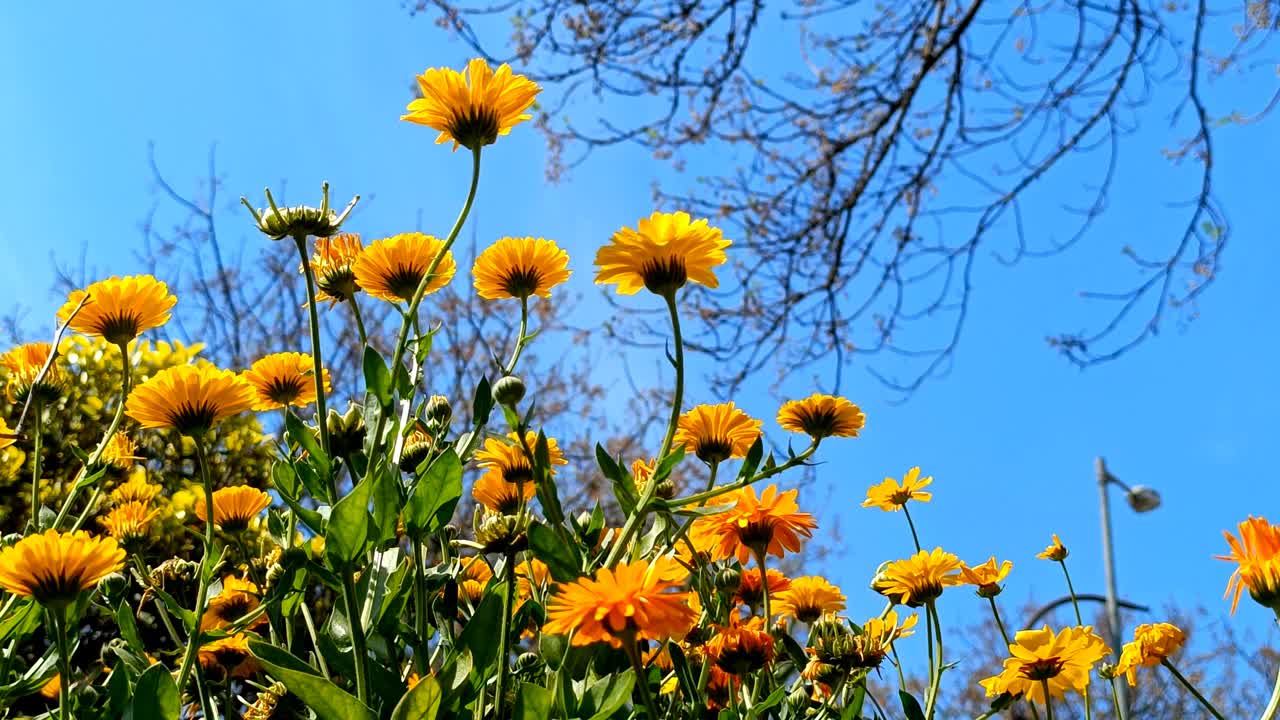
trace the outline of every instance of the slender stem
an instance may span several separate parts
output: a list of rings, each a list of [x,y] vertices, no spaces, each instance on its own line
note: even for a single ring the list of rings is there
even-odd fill
[[[199,624],[206,608],[208,598],[209,580],[212,574],[205,566],[214,550],[214,534],[215,518],[212,485],[209,470],[206,450],[203,437],[193,436],[197,460],[200,467],[206,512],[204,543],[202,559],[199,568],[199,580],[193,625],[189,630],[187,646],[180,669],[177,684],[179,692],[183,691],[189,678],[196,658],[202,635],[199,629]]]
[[[369,677],[367,643],[360,610],[360,604],[355,596],[357,590],[352,570],[348,567],[342,574],[344,604],[351,632],[358,698],[361,702],[368,704],[369,696]]]
[[[1262,715],[1260,720],[1274,720],[1280,712],[1280,673],[1278,673],[1276,682],[1267,706]]]
[[[1041,680],[1047,720],[1054,720],[1054,713],[1052,705],[1048,682],[1048,680]]]
[[[84,524],[93,510],[102,492],[102,488],[101,484],[96,484],[85,506],[70,529],[73,532],[79,530]]]
[[[508,375],[512,373],[518,361],[527,342],[527,332],[529,316],[529,302],[528,297],[521,297],[521,314],[517,337],[513,352],[507,364],[504,368],[504,375]]]
[[[1162,660],[1162,663],[1170,672],[1197,700],[1212,716],[1218,720],[1226,720],[1223,716],[1212,704],[1208,699],[1204,697],[1192,683],[1178,671],[1174,665],[1167,658]]]
[[[357,328],[361,347],[363,348],[368,343],[366,330],[358,304],[356,296],[353,294],[349,300]]]
[[[927,696],[925,712],[926,720],[933,720],[939,694],[942,675],[944,670],[943,647],[943,636],[940,625],[940,619],[934,602],[930,601],[927,605],[927,615],[932,618],[932,629],[935,634],[936,653],[934,667],[934,675]]]
[[[906,504],[903,504],[902,507],[904,514],[908,523],[914,544],[917,552],[922,552],[922,547],[919,538],[908,508]]]
[[[649,718],[655,719],[661,717],[658,713],[648,686],[647,678],[644,669],[634,635],[623,639],[623,646],[631,662],[636,678],[636,687],[638,688]]]
[[[31,525],[37,533],[41,530],[39,517],[40,503],[40,490],[41,468],[43,404],[37,398],[33,403],[33,463],[31,497]]]
[[[722,486],[681,498],[665,501],[669,507],[681,507],[693,504],[704,504],[710,500],[759,482],[804,463],[817,450],[818,442],[813,442],[805,450],[786,462],[771,468],[762,471],[752,476]]]
[[[70,653],[70,644],[68,638],[65,608],[58,608],[50,611],[54,621],[58,655],[59,677],[59,711],[61,720],[72,720],[69,688],[73,677],[71,672]]]
[[[153,601],[157,609],[159,615],[176,649],[184,645],[183,644],[166,608],[161,600],[157,596]],[[143,584],[149,586],[150,584],[150,572],[144,561],[140,555],[134,553],[133,558],[136,567],[142,579]]]
[[[1063,571],[1067,586],[1070,594],[1078,625],[1084,626],[1083,620],[1077,596],[1073,586],[1069,572],[1064,559],[1058,561]],[[1082,694],[1083,695],[1085,716],[1086,720],[1091,720],[1091,711],[1090,684],[1087,679]]]
[[[660,451],[657,457],[657,462],[661,463],[670,450],[682,408],[684,387],[684,366],[683,343],[681,329],[674,290],[664,294],[672,325],[675,367],[675,385],[672,404],[672,409]]]
[[[764,626],[767,633],[769,631],[771,620],[771,603],[769,586],[766,565],[766,551],[762,548],[754,549],[754,552],[760,573],[762,596],[762,606],[764,618]]]
[[[505,567],[506,585],[504,596],[503,612],[500,630],[500,646],[498,672],[496,682],[495,711],[495,717],[499,719],[505,718],[503,712],[505,704],[506,688],[509,671],[509,658],[512,615],[514,611],[515,591],[517,583],[515,575],[515,552],[507,551]]]
[[[322,451],[328,456],[330,449],[327,421],[319,321],[317,308],[315,279],[309,260],[305,234],[294,238],[299,252],[306,281],[308,310],[309,314],[317,417],[316,418]],[[338,500],[336,491],[333,496],[333,501]]]
[[[214,720],[218,720],[217,712],[209,693],[208,680],[202,667],[197,664],[194,672],[194,676],[197,688],[197,693],[198,701],[202,709],[203,716]]]
[[[225,684],[223,702],[223,715],[229,719],[231,716],[233,704],[232,682],[230,677],[228,677]]]
[[[121,423],[131,386],[131,365],[126,342],[118,345],[121,353],[122,369],[122,381],[120,398],[112,420],[98,445],[77,474],[71,490],[68,494],[53,524],[54,529],[59,528],[69,512],[72,505],[80,490],[79,481],[84,478],[89,469],[97,465],[109,442],[115,434]]]
[[[421,540],[414,538],[412,544],[414,566],[413,577],[414,589],[414,623],[416,639],[414,658],[419,674],[423,676],[429,673],[429,658],[427,650],[428,601],[425,577],[425,562]]]
[[[1004,641],[1006,646],[1013,645],[1005,627],[1001,619],[994,597],[988,597],[994,619]]]
[[[326,662],[318,644],[318,635],[311,615],[305,602],[299,604],[303,619],[311,640],[318,667],[324,677],[329,677],[330,675]]]
[[[1125,708],[1122,703],[1119,693],[1117,679],[1113,675],[1109,681],[1112,693],[1113,702],[1117,714],[1118,720],[1127,720],[1127,713]]]

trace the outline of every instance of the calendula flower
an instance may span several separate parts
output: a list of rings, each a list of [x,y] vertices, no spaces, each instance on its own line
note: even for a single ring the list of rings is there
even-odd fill
[[[284,720],[291,715],[277,715],[276,710],[290,696],[286,686],[281,683],[276,682],[269,687],[260,691],[253,704],[245,710],[242,720]]]
[[[886,477],[881,483],[868,487],[866,500],[862,503],[862,507],[876,507],[886,511],[897,511],[910,501],[929,502],[933,493],[921,490],[932,483],[932,476],[920,478],[920,467],[913,467],[906,474],[901,483],[890,477]]]
[[[60,673],[55,673],[52,677],[41,686],[38,692],[41,696],[49,700],[58,700],[62,686]]]
[[[1274,610],[1280,609],[1280,526],[1273,525],[1264,518],[1251,516],[1239,524],[1239,539],[1224,530],[1224,536],[1230,548],[1230,555],[1215,556],[1219,559],[1237,563],[1237,567],[1229,579],[1225,597],[1232,597],[1231,613],[1235,614],[1241,594],[1247,589],[1254,600],[1264,607]]]
[[[731,698],[738,695],[742,680],[726,672],[713,664],[709,670],[709,679],[706,689],[706,705],[708,709],[716,711],[728,708]]]
[[[528,456],[516,433],[508,433],[505,441],[497,438],[487,438],[482,448],[476,452],[474,456],[478,466],[486,470],[486,475],[492,475],[509,483],[531,483],[533,479],[533,470]],[[555,466],[569,464],[554,438],[547,438],[548,452],[551,466],[547,470],[554,477]],[[537,434],[528,431],[524,437],[530,452],[536,448]]]
[[[1004,661],[1004,669],[1000,674],[980,681],[988,697],[996,697],[1006,692],[1016,696],[1021,695],[1032,703],[1046,704],[1044,682],[1048,683],[1049,695],[1055,698],[1063,697],[1068,690],[1083,694],[1088,684],[1093,666],[1111,651],[1090,626],[1067,627],[1055,633],[1046,625],[1038,630],[1026,630],[1018,632],[1013,643],[1009,647],[1010,657]]]
[[[752,418],[731,402],[715,405],[697,405],[679,417],[673,443],[684,447],[705,462],[713,464],[732,458],[744,458],[761,433],[761,421]]]
[[[222,420],[250,409],[255,401],[253,388],[237,374],[205,365],[179,365],[161,370],[130,393],[125,408],[126,414],[145,428],[158,429],[174,429],[183,435],[201,436]]]
[[[774,639],[764,628],[764,618],[753,617],[743,622],[732,621],[728,626],[715,626],[711,639],[705,645],[706,656],[719,668],[729,674],[741,677],[759,672],[767,668],[774,658]]]
[[[271,504],[271,496],[261,490],[246,486],[235,486],[218,489],[213,494],[214,524],[225,532],[238,532],[248,527],[248,523]],[[207,522],[208,514],[202,494],[194,504],[194,512],[201,521]]]
[[[85,288],[72,291],[57,314],[59,321],[65,322],[83,299],[84,304],[70,321],[70,328],[86,335],[100,337],[113,344],[124,345],[136,338],[144,331],[165,325],[177,300],[169,291],[167,285],[149,274],[124,277],[115,277],[92,283]]]
[[[249,369],[242,372],[242,377],[252,387],[254,395],[253,410],[261,412],[292,406],[305,407],[316,401],[316,393],[313,357],[308,354],[293,352],[282,352],[265,356],[254,362]],[[323,384],[326,394],[331,390],[329,371],[323,369]]]
[[[493,576],[491,568],[481,557],[466,557],[460,559],[461,567],[461,572],[458,578],[459,595],[473,605],[477,604],[482,597],[485,589]]]
[[[732,242],[724,238],[720,229],[710,225],[707,219],[694,220],[685,212],[666,213],[654,212],[647,218],[639,219],[635,230],[625,226],[614,233],[609,244],[598,249],[595,261],[597,268],[595,284],[616,284],[618,293],[625,295],[636,294],[642,287],[662,296],[672,294],[690,281],[711,288],[718,288],[718,280],[712,269],[727,262],[725,250]]]
[[[526,502],[534,497],[535,493],[534,483],[528,482],[518,484],[505,481],[498,473],[486,473],[474,482],[472,492],[474,498],[491,511],[506,515],[514,514],[520,507],[522,500]]]
[[[231,575],[223,576],[221,591],[209,600],[207,608],[200,621],[200,630],[204,631],[229,627],[255,610],[261,604],[259,589],[255,583]],[[267,622],[266,614],[261,614],[244,629],[251,629]]]
[[[602,567],[590,578],[582,578],[571,584],[561,585],[548,604],[544,632],[550,634],[572,635],[571,645],[578,646],[607,641],[614,648],[621,648],[623,639],[663,641],[684,635],[698,618],[687,602],[690,593],[674,591],[682,581],[672,581],[675,561],[661,556],[652,563],[643,559],[611,569]]]
[[[137,451],[136,443],[125,433],[117,432],[110,439],[104,447],[100,459],[102,463],[118,470],[127,470],[142,458],[136,455]]]
[[[891,609],[883,618],[875,617],[868,620],[862,625],[862,632],[853,637],[854,651],[849,659],[849,665],[855,669],[871,669],[879,666],[892,648],[893,643],[897,640],[912,635],[919,618],[915,613],[908,615],[899,625],[897,612]]]
[[[1117,674],[1123,673],[1131,687],[1136,685],[1136,668],[1141,667],[1155,667],[1179,651],[1185,643],[1186,635],[1181,629],[1171,623],[1158,623],[1154,624],[1142,624],[1135,628],[1133,641],[1124,645],[1116,669]]]
[[[362,251],[354,266],[355,278],[360,287],[373,297],[394,303],[411,301],[433,259],[444,247],[443,240],[418,232],[411,232],[396,235],[375,241]],[[456,271],[456,264],[451,251],[444,254],[426,287],[424,295],[438,291],[450,282]]]
[[[534,588],[544,588],[549,586],[552,581],[549,567],[542,561],[535,558],[531,558],[520,562],[515,566],[517,581],[517,593],[521,599],[527,599],[533,596]]]
[[[735,602],[753,607],[760,606],[763,602],[764,589],[762,585],[762,576],[759,567],[742,570],[740,575],[738,588],[734,598]],[[781,572],[773,568],[768,568],[764,576],[768,581],[768,591],[772,599],[776,598],[778,594],[788,589],[791,585],[791,580]]]
[[[273,240],[280,240],[290,236],[300,243],[308,237],[327,238],[336,234],[359,200],[359,195],[355,196],[341,214],[331,208],[329,202],[329,184],[325,182],[321,185],[322,199],[320,207],[300,205],[282,207],[277,205],[269,188],[265,192],[268,208],[257,209],[242,195],[241,202],[251,213],[259,230]]]
[[[771,484],[757,497],[754,487],[748,486],[728,495],[733,505],[723,512],[700,519],[697,523],[713,542],[710,552],[712,559],[718,560],[735,557],[745,565],[754,552],[784,557],[785,552],[798,552],[803,538],[810,537],[817,524],[810,513],[799,512],[796,500],[799,491],[793,489],[779,493],[777,486]]]
[[[932,551],[921,551],[908,558],[884,564],[873,581],[873,590],[900,604],[916,607],[936,599],[942,594],[945,587],[961,584],[960,571],[963,564],[958,557],[937,547]]]
[[[1068,555],[1068,550],[1061,542],[1055,532],[1052,536],[1052,542],[1045,550],[1037,554],[1037,558],[1042,559],[1060,562],[1066,559]]]
[[[779,592],[773,600],[771,609],[774,613],[783,617],[790,617],[805,623],[812,623],[825,614],[839,612],[845,609],[846,598],[839,588],[821,576],[805,576],[790,580],[790,586]]]
[[[118,505],[99,521],[108,535],[116,539],[125,546],[129,546],[147,537],[151,521],[157,516],[159,511],[149,509],[147,504],[135,501],[131,501]]]
[[[118,505],[136,502],[144,506],[149,504],[161,490],[160,486],[147,482],[145,474],[139,474],[133,476],[126,482],[115,488],[111,493],[111,500]]]
[[[1000,584],[1009,574],[1013,566],[1011,562],[1007,560],[998,565],[994,556],[986,562],[975,566],[961,565],[961,579],[963,583],[975,586],[980,597],[989,598],[997,596],[1001,593],[1003,588]]]
[[[568,280],[570,273],[568,267],[569,255],[552,240],[530,237],[504,237],[485,249],[476,259],[473,267],[474,285],[480,297],[491,300],[512,298],[521,299],[534,295],[548,299],[552,288]]]
[[[248,633],[240,633],[203,644],[198,650],[198,660],[202,668],[217,678],[250,678],[260,670],[260,665],[249,650],[248,642],[256,637]]]
[[[34,401],[45,403],[54,401],[61,395],[65,380],[65,374],[56,359],[42,377],[40,374],[54,349],[50,343],[37,342],[20,345],[9,350],[4,355],[0,355],[0,366],[4,371],[4,378],[7,394],[10,401],[20,404],[25,403],[28,397],[34,395]]]
[[[809,397],[802,400],[795,400],[784,403],[778,412],[777,421],[783,429],[791,432],[807,434],[816,440],[828,437],[857,437],[865,423],[865,415],[859,407],[843,397],[815,393]]]
[[[328,301],[332,304],[349,300],[361,289],[355,277],[354,266],[363,249],[360,235],[352,233],[341,233],[328,238],[318,238],[315,243],[315,250],[310,262],[317,288],[316,301]],[[305,268],[299,263],[299,272],[305,273]]]
[[[514,126],[531,118],[528,112],[541,88],[525,76],[513,73],[509,65],[503,63],[495,72],[483,58],[475,58],[468,62],[465,75],[449,68],[430,68],[416,78],[422,96],[410,102],[401,120],[427,126],[440,132],[436,144],[453,141],[455,151],[459,145],[475,150],[495,142],[498,136],[507,135]]]
[[[64,533],[51,529],[41,533],[24,537],[13,545],[0,550],[0,587],[15,595],[32,598],[44,606],[57,608],[64,607],[75,600],[80,592],[91,588],[104,577],[121,569],[125,561],[125,553],[113,538],[94,537],[83,531]]]

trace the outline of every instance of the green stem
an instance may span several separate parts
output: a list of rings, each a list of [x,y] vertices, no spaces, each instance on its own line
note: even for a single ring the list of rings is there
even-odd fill
[[[1191,682],[1181,674],[1171,662],[1167,658],[1162,660],[1162,663],[1170,672],[1197,700],[1212,716],[1218,720],[1225,720],[1222,714],[1212,705],[1208,699],[1203,696]]]
[[[1076,593],[1074,589],[1072,581],[1064,559],[1058,561],[1063,571],[1066,582],[1072,602],[1078,625],[1083,626],[1083,619]],[[1083,695],[1085,716],[1086,720],[1091,720],[1091,703],[1089,683],[1086,681],[1082,694]]]
[[[31,525],[37,533],[41,530],[39,517],[40,503],[40,486],[42,439],[42,422],[43,408],[40,399],[34,399],[32,408],[33,426],[33,463],[31,497]]]
[[[1114,676],[1109,680],[1112,693],[1113,703],[1119,720],[1127,720],[1127,713],[1120,699],[1117,684],[1117,680]]]
[[[73,532],[79,530],[84,524],[95,507],[96,503],[102,492],[102,485],[96,484],[92,493],[85,506],[70,529]]]
[[[231,677],[228,677],[225,684],[223,702],[223,715],[228,718],[231,718],[233,697]]]
[[[316,422],[318,427],[321,447],[325,454],[329,455],[330,447],[327,422],[319,320],[316,299],[316,285],[307,250],[306,235],[294,236],[300,256],[306,282],[312,352],[314,381],[316,397]],[[335,491],[332,501],[337,502],[337,495]]]
[[[1013,644],[1003,623],[996,604],[994,597],[988,597],[993,616],[998,628],[1007,647]]]
[[[414,565],[413,579],[414,587],[414,623],[416,638],[416,643],[414,655],[415,664],[420,675],[424,677],[430,672],[427,644],[428,607],[429,601],[425,579],[425,559],[423,555],[422,542],[415,537],[412,541],[412,546]]]
[[[183,646],[178,633],[162,601],[157,596],[153,601],[160,617],[176,649]],[[136,567],[142,579],[143,585],[150,586],[150,572],[144,561],[140,555],[134,554],[133,559]]]
[[[1054,720],[1054,715],[1049,688],[1048,679],[1045,680],[1041,680],[1042,688],[1044,695],[1044,700],[1047,720]]]
[[[514,611],[515,591],[517,583],[515,575],[515,555],[514,551],[507,551],[505,559],[506,586],[504,596],[503,612],[500,630],[500,642],[499,663],[496,684],[495,709],[495,717],[501,720],[504,716],[507,679],[509,674],[509,658],[512,615]]]
[[[655,720],[660,717],[658,713],[648,686],[647,678],[644,669],[634,635],[623,639],[623,646],[631,662],[636,679],[636,687],[640,692],[641,698],[647,712],[648,717]]]
[[[664,294],[672,325],[675,367],[675,386],[672,404],[672,409],[660,451],[655,462],[660,464],[670,451],[676,429],[682,409],[684,386],[684,366],[683,343],[678,310],[676,305],[675,290]]]
[[[125,405],[131,389],[131,366],[126,342],[118,345],[121,353],[122,369],[122,382],[120,399],[112,420],[98,445],[77,474],[71,488],[53,524],[54,529],[59,528],[69,512],[72,505],[80,490],[79,485],[80,480],[84,478],[90,467],[96,466],[105,450],[107,444],[115,434],[121,423],[125,409]]]
[[[323,676],[329,677],[330,675],[326,662],[318,644],[318,636],[313,619],[305,602],[299,604],[299,607],[313,647],[317,665]]]
[[[915,527],[908,508],[906,504],[902,504],[902,508],[908,523],[915,547],[917,552],[922,552],[922,547],[920,541],[919,542],[917,531]]]
[[[762,481],[803,463],[817,450],[818,442],[813,442],[801,453],[786,462],[743,479],[722,486],[681,498],[676,498],[665,502],[668,507],[682,507],[693,504],[704,504],[710,500]]]
[[[360,342],[362,348],[368,344],[367,333],[357,301],[356,296],[353,294],[349,300],[357,328]]]
[[[1280,673],[1278,673],[1276,682],[1274,687],[1268,704],[1261,717],[1261,720],[1273,720],[1277,717],[1277,713],[1280,712]]]
[[[352,569],[345,568],[342,575],[344,604],[352,639],[358,700],[368,705],[369,699],[369,679],[367,643],[362,621],[359,602],[355,595],[357,590]]]
[[[927,694],[925,713],[926,720],[932,720],[936,708],[944,666],[943,651],[943,637],[940,625],[940,619],[937,612],[935,603],[931,600],[927,605],[927,614],[932,620],[932,629],[935,633],[936,653],[933,671],[933,678]]]
[[[70,657],[70,645],[67,632],[66,608],[57,608],[50,611],[54,621],[56,639],[58,655],[59,676],[59,713],[62,720],[72,720],[69,688],[72,680]]]
[[[762,549],[753,549],[757,562],[761,580],[762,600],[762,605],[765,631],[768,632],[771,624],[771,603],[769,586],[766,565],[766,552]]]
[[[512,355],[507,364],[503,369],[505,375],[509,375],[513,372],[516,365],[528,340],[527,333],[529,314],[528,297],[521,297],[521,314],[518,332],[515,345]]]
[[[202,559],[199,568],[199,583],[192,627],[188,628],[188,637],[187,646],[178,676],[177,686],[180,693],[184,690],[189,679],[198,651],[202,635],[198,628],[206,607],[208,598],[209,580],[213,574],[205,566],[214,550],[214,534],[215,520],[212,485],[209,470],[206,450],[203,438],[193,437],[198,464],[200,468],[203,487],[206,512],[204,543]]]

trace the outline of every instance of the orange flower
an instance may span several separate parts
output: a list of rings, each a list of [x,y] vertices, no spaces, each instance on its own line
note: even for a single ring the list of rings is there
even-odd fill
[[[761,421],[752,418],[731,402],[715,405],[697,405],[679,417],[677,429],[672,442],[676,445],[681,445],[705,462],[713,464],[732,458],[743,458],[760,436]]]
[[[731,623],[727,626],[716,626],[712,637],[705,646],[707,657],[718,667],[729,674],[741,677],[762,671],[772,662],[775,648],[773,638],[764,628],[764,619],[760,617],[753,617],[744,622],[735,622],[731,616]]]
[[[65,322],[83,301],[83,305],[71,320],[70,327],[80,333],[101,338],[118,345],[126,344],[146,330],[161,326],[167,322],[178,299],[169,293],[167,285],[149,274],[125,277],[115,277],[92,283],[85,288],[72,291],[58,313],[58,319]]]
[[[242,372],[241,376],[253,388],[254,396],[253,410],[261,412],[277,409],[290,405],[303,407],[312,404],[316,398],[316,385],[312,355],[295,352],[281,352],[265,356],[254,362],[249,369]],[[328,369],[323,369],[323,386],[327,393],[331,389]]]
[[[898,603],[916,607],[938,598],[946,587],[960,584],[960,569],[963,564],[958,557],[937,547],[932,551],[921,551],[906,559],[886,563],[877,574],[872,585],[875,591]]]
[[[1231,551],[1229,555],[1214,556],[1219,559],[1237,563],[1237,567],[1230,578],[1224,597],[1232,597],[1231,614],[1236,611],[1240,597],[1246,588],[1257,603],[1272,610],[1280,609],[1280,526],[1270,524],[1265,518],[1251,516],[1239,524],[1239,539],[1224,530],[1224,535]]]
[[[1000,585],[1012,570],[1013,564],[1007,560],[998,566],[994,555],[987,562],[975,566],[961,565],[961,579],[963,583],[975,586],[980,597],[991,598],[1000,594],[1003,589]]]
[[[929,502],[933,494],[921,490],[932,483],[933,477],[920,478],[921,471],[919,467],[913,467],[907,473],[901,483],[888,476],[880,483],[872,486],[868,489],[866,498],[862,504],[863,507],[876,507],[885,511],[895,511],[905,506],[908,501]]]
[[[487,438],[482,448],[476,452],[474,457],[477,464],[486,471],[509,483],[531,483],[533,479],[532,466],[524,447],[515,433],[508,433],[505,442],[497,438]],[[567,465],[568,463],[554,438],[547,438],[548,452],[551,465],[548,472],[554,477],[556,465]],[[531,431],[526,433],[525,440],[530,451],[536,448],[537,435]]]
[[[104,577],[121,569],[125,561],[125,553],[113,538],[96,538],[83,531],[63,533],[50,529],[42,533],[27,536],[10,546],[0,549],[0,587],[17,596],[33,598],[42,605],[60,607],[76,599],[80,592],[91,588]]]
[[[507,482],[499,474],[490,472],[483,475],[474,482],[472,489],[473,497],[492,512],[508,515],[515,514],[521,504],[522,500],[527,502],[535,496],[535,485],[531,482],[525,482],[521,484]],[[519,486],[523,488],[523,493],[518,491]]]
[[[0,369],[4,370],[4,380],[9,401],[23,404],[34,391],[35,399],[42,402],[50,402],[60,397],[65,381],[65,375],[56,359],[51,363],[48,372],[41,378],[40,373],[53,351],[52,344],[38,342],[25,344],[13,348],[0,356]]]
[[[791,617],[801,622],[812,623],[824,614],[838,612],[844,609],[846,598],[839,588],[821,576],[806,576],[792,580],[789,587],[778,594],[771,610],[782,617]]]
[[[760,568],[756,567],[742,570],[740,577],[740,584],[734,598],[735,602],[755,607],[761,605],[763,601],[763,591]],[[791,581],[781,572],[773,568],[768,568],[766,574],[768,581],[768,591],[771,597],[776,597],[777,593],[787,590],[791,585]]]
[[[482,557],[465,557],[460,559],[461,571],[458,577],[459,596],[473,605],[479,603],[489,582],[493,578],[492,570]]]
[[[416,78],[421,97],[410,102],[401,120],[427,126],[438,131],[437,144],[453,141],[455,151],[459,145],[475,150],[495,142],[497,137],[508,134],[514,126],[532,117],[525,112],[531,107],[541,88],[525,76],[513,73],[509,65],[504,63],[494,71],[482,57],[469,60],[465,75],[450,68],[430,68]]]
[[[163,369],[131,391],[126,403],[126,414],[144,427],[154,429],[177,429],[182,435],[195,436],[202,435],[222,420],[251,408],[254,403],[253,388],[236,373],[203,365],[180,365]]]
[[[784,403],[778,413],[777,420],[782,428],[791,432],[807,434],[816,440],[828,437],[857,437],[865,423],[865,416],[861,409],[846,398],[816,393],[802,400],[795,400]]]
[[[271,504],[271,496],[261,490],[246,486],[236,486],[219,489],[213,493],[214,524],[226,532],[234,532],[246,529],[250,521]],[[207,521],[208,517],[203,496],[197,498],[194,508],[195,515],[202,521]]]
[[[544,633],[572,635],[571,644],[577,646],[606,641],[615,648],[621,648],[623,639],[663,641],[684,635],[698,618],[688,604],[689,592],[668,592],[679,585],[671,580],[676,561],[661,556],[652,563],[643,559],[611,569],[602,568],[592,577],[562,586],[549,602]]]
[[[749,486],[736,491],[727,497],[735,504],[724,512],[708,516],[697,522],[713,541],[710,551],[713,561],[736,557],[743,564],[747,563],[753,552],[784,557],[785,552],[798,552],[803,538],[809,538],[817,525],[812,515],[798,511],[796,500],[799,491],[793,489],[779,493],[776,485],[771,484],[757,497],[754,488]]]

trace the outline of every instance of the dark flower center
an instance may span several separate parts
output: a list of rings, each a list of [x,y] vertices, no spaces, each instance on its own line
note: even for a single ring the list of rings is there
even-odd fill
[[[503,476],[504,480],[510,483],[528,483],[533,481],[533,474],[532,469],[527,463],[520,463],[503,468]]]
[[[81,590],[82,578],[80,572],[62,573],[51,572],[47,569],[40,569],[33,572],[35,576],[32,590],[32,594],[37,601],[43,605],[55,607],[62,606],[74,600]]]
[[[491,108],[473,106],[466,111],[455,116],[447,126],[449,134],[460,144],[470,149],[495,143],[500,129],[497,113]]]
[[[423,272],[419,268],[402,266],[393,271],[386,279],[386,285],[392,294],[406,301],[411,301],[423,277]]]
[[[800,412],[800,422],[806,433],[814,437],[829,437],[836,428],[837,418],[835,413],[829,410],[809,411]]]
[[[737,642],[730,645],[721,650],[716,660],[717,667],[727,673],[740,676],[759,671],[767,665],[769,658],[768,650],[764,643],[753,639],[742,638]]]
[[[197,405],[193,405],[187,402],[183,402],[175,409],[170,411],[169,420],[170,424],[182,434],[194,436],[205,433],[213,424],[216,418],[218,408],[207,402],[203,402]]]
[[[744,525],[737,525],[737,535],[740,542],[751,549],[763,552],[773,540],[774,534],[774,524],[767,519],[752,519]]]
[[[1024,664],[1020,671],[1023,677],[1035,681],[1041,681],[1051,679],[1060,674],[1064,665],[1058,657],[1052,657],[1025,664]]]
[[[305,387],[306,379],[299,377],[282,377],[271,379],[267,384],[265,393],[272,401],[282,404],[289,404],[299,397]]]
[[[918,607],[941,596],[943,592],[943,587],[940,582],[930,579],[920,581],[911,588],[911,601],[906,604],[912,607]]]
[[[109,342],[116,344],[126,343],[136,338],[140,331],[140,318],[135,314],[121,311],[120,314],[104,316],[98,326],[99,333]]]
[[[794,606],[795,615],[798,620],[807,624],[811,624],[822,616],[822,608],[812,601],[807,602],[798,604]]]
[[[340,301],[349,300],[360,288],[356,282],[354,274],[349,265],[342,265],[321,273],[317,278],[317,285],[328,295]]]
[[[663,295],[673,292],[684,286],[687,281],[687,272],[682,258],[671,256],[663,258],[656,258],[648,260],[642,265],[640,273],[643,279],[645,287],[656,294]]]
[[[516,268],[506,276],[504,289],[513,296],[519,298],[525,298],[535,293],[541,281],[541,273],[535,268]]]
[[[726,460],[732,456],[732,444],[727,437],[708,437],[699,439],[695,453],[697,457],[705,462],[713,464]]]

